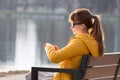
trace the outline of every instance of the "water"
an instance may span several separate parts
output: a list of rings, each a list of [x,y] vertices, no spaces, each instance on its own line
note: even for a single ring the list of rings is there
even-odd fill
[[[36,42],[37,44],[36,39],[37,39],[36,34],[36,26],[32,20],[24,20],[22,19],[20,20],[21,19],[17,20],[16,36],[15,49],[15,58],[14,62],[10,62],[8,61],[4,63],[1,63],[0,67],[0,71],[5,71],[19,69],[27,69],[27,70],[31,68],[31,66],[35,65],[36,48]]]
[[[1,63],[0,66],[0,72],[8,72],[10,70],[15,70],[15,66],[14,66],[13,62],[10,62],[6,63]]]
[[[36,26],[32,20],[26,20],[28,21],[24,20],[18,20],[17,31],[16,40],[15,59],[15,64],[16,68],[22,69],[21,68],[27,69],[31,67],[29,66],[35,65],[35,61],[36,49]]]

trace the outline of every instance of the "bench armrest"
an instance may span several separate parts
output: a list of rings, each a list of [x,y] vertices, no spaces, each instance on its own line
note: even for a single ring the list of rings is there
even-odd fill
[[[79,69],[66,69],[56,68],[52,68],[38,67],[32,67],[32,72],[31,76],[32,80],[38,80],[38,71],[52,72],[58,72],[67,73],[71,73],[73,76],[73,80],[79,80],[80,79],[79,76]]]

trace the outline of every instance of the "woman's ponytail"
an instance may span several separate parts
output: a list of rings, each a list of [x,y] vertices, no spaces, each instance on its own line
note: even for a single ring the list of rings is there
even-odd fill
[[[94,36],[98,43],[99,47],[99,51],[102,55],[104,51],[104,35],[103,30],[101,24],[101,23],[98,16],[97,15],[93,15],[95,16],[92,16],[93,20],[94,20],[92,26],[93,24],[91,34]]]

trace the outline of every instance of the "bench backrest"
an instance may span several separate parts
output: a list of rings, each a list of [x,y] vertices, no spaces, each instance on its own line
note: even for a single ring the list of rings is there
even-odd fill
[[[80,70],[80,75],[82,72],[82,76],[81,74],[83,80],[85,79],[89,79],[98,80],[96,79],[101,80],[120,80],[120,53],[112,53],[114,54],[109,53],[111,54],[106,54],[101,57],[97,58],[94,58],[90,56],[86,56],[82,58],[85,58],[81,61]],[[86,67],[83,66],[87,65],[86,66]]]

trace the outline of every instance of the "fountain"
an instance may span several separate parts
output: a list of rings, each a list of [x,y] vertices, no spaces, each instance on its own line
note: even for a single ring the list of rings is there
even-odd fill
[[[20,19],[16,22],[18,22],[17,24],[16,39],[16,47],[15,51],[16,49],[15,54],[15,68],[20,69],[30,69],[31,66],[35,65],[36,50],[36,42],[37,44],[36,39],[36,26],[33,21],[29,19],[30,20],[25,20],[21,19],[20,21]]]

